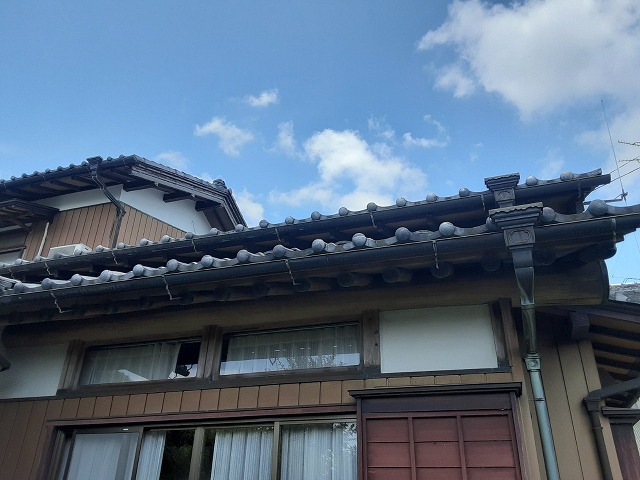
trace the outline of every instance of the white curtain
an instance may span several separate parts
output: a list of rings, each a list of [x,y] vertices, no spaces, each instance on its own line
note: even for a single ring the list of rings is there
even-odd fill
[[[329,424],[290,426],[283,426],[281,442],[281,480],[356,480],[356,431],[353,423],[335,423]]]
[[[80,384],[95,384],[168,379],[176,364],[181,342],[160,342],[142,345],[98,349],[87,352],[80,380]]]
[[[159,431],[146,432],[143,438],[140,452],[136,477],[139,480],[158,480],[160,476],[165,443],[165,432]]]
[[[358,327],[354,325],[338,325],[332,326],[233,336],[229,340],[227,355],[221,366],[221,374],[226,375],[276,371],[295,370],[355,365],[360,363],[358,343]]]
[[[132,474],[138,433],[128,433],[82,434],[76,435],[73,447],[69,469],[66,480],[130,480]]]
[[[210,480],[269,480],[271,476],[273,433],[273,429],[269,427],[257,427],[253,428],[223,429],[216,431],[214,440],[213,459]]]

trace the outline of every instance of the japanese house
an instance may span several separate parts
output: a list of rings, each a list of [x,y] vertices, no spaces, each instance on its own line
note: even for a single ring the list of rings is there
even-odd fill
[[[222,182],[209,184],[137,157],[121,157],[10,179],[0,183],[3,227],[21,244],[18,257],[0,264],[0,326],[2,333],[0,388],[0,479],[397,479],[637,479],[638,451],[631,431],[639,412],[632,408],[639,391],[640,318],[636,309],[611,299],[604,260],[615,253],[616,243],[640,226],[640,206],[616,207],[585,197],[611,179],[599,171],[546,180],[512,174],[484,179],[487,189],[478,193],[462,187],[455,196],[426,195],[424,200],[399,199],[391,206],[368,205],[362,211],[314,212],[307,218],[246,227],[230,192]],[[111,221],[94,221],[99,208],[109,209]],[[171,217],[168,208],[180,202],[184,213]],[[76,199],[106,197],[100,206]],[[127,211],[118,221],[118,203]]]

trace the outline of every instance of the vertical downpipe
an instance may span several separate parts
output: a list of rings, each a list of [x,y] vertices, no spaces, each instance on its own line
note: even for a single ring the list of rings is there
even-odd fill
[[[524,331],[527,350],[524,360],[530,379],[547,478],[549,480],[560,480],[556,453],[554,445],[549,414],[544,391],[541,373],[541,359],[538,351],[534,291],[534,281],[535,275],[533,263],[533,247],[535,243],[535,233],[534,228],[542,211],[542,204],[529,204],[531,205],[512,206],[496,209],[489,212],[491,220],[503,231],[506,245],[511,254],[520,295]]]

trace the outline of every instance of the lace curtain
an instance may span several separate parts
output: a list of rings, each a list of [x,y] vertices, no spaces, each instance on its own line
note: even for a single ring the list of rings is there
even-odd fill
[[[283,426],[281,442],[281,480],[355,480],[357,471],[356,458],[356,434],[355,423],[334,423],[328,424],[289,426]]]
[[[213,459],[210,480],[271,480],[273,429],[268,427],[257,427],[254,428],[223,429],[216,431],[213,453]]]
[[[339,325],[332,326],[232,336],[229,340],[227,354],[221,365],[221,374],[226,375],[276,371],[297,370],[357,365],[360,361],[357,325]]]
[[[166,436],[164,431],[151,431],[144,435],[140,452],[136,477],[139,480],[158,480],[160,476]]]
[[[128,433],[82,434],[76,435],[69,468],[66,478],[68,480],[117,480],[130,479],[132,474],[138,433]]]
[[[168,379],[176,364],[181,342],[160,342],[150,344],[99,349],[88,351],[85,357],[80,383],[84,385],[91,384],[114,383]]]

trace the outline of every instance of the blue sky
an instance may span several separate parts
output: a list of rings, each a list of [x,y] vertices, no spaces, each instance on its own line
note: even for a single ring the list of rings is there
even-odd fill
[[[88,157],[135,153],[207,179],[222,178],[232,188],[250,226],[263,218],[279,223],[288,215],[303,219],[315,210],[331,215],[341,206],[361,210],[370,201],[389,206],[398,196],[420,201],[429,192],[452,196],[462,187],[484,191],[483,178],[515,171],[545,179],[558,177],[562,171],[585,172],[601,167],[606,174],[616,169],[603,111],[604,105],[629,204],[640,204],[640,161],[624,162],[640,155],[640,149],[617,141],[640,142],[640,7],[636,1],[550,0],[499,3],[427,1],[382,2],[377,0],[304,2],[298,1],[118,1],[0,2],[0,178],[82,161]],[[619,248],[619,260],[608,263],[612,283],[640,279],[640,241],[631,234]],[[613,198],[621,192],[619,181],[594,193],[591,198]]]

